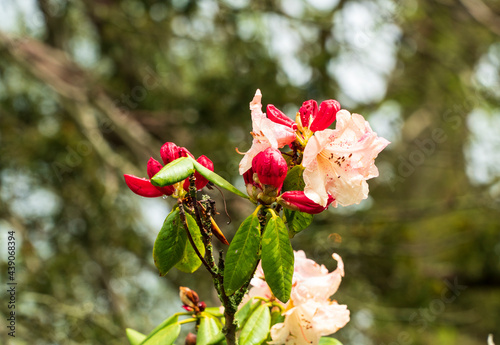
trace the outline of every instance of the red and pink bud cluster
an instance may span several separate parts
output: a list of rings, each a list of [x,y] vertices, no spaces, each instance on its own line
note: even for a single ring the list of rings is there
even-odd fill
[[[240,163],[239,169],[244,178],[248,194],[255,200],[268,205],[276,201],[288,208],[314,214],[325,210],[333,199],[325,206],[319,205],[299,191],[286,192],[279,196],[289,168],[280,149],[288,145],[293,149],[303,151],[309,138],[313,135],[315,131],[323,130],[333,123],[340,108],[339,102],[332,100],[323,101],[318,109],[317,101],[311,100],[304,102],[296,117],[297,123],[272,104],[267,105],[267,114],[262,113],[261,94],[258,89],[250,105],[253,129],[252,134],[254,138],[251,149],[245,153],[245,155]]]
[[[245,154],[239,165],[240,174],[247,175],[246,182],[249,195],[255,199],[268,204],[277,201],[284,207],[312,214],[322,212],[331,204],[346,206],[359,203],[368,196],[368,185],[366,180],[378,176],[378,171],[374,161],[380,151],[390,143],[372,131],[367,121],[360,114],[352,114],[342,109],[338,101],[331,99],[323,101],[319,107],[315,100],[304,101],[297,114],[294,121],[273,105],[267,105],[267,115],[262,112],[262,93],[258,89],[250,105],[253,130],[253,142],[251,148]],[[261,185],[262,181],[271,183],[279,191],[282,185],[275,176],[284,177],[276,172],[284,169],[280,165],[271,161],[271,156],[261,155],[264,151],[271,152],[276,156],[282,153],[278,150],[290,146],[288,154],[292,166],[301,165],[304,169],[302,175],[305,191],[286,191],[279,197],[263,189]],[[255,157],[260,157],[259,164],[267,169],[262,168],[256,181]],[[327,128],[335,122],[335,129]],[[270,180],[266,180],[267,174],[271,174]]]
[[[127,186],[135,193],[144,197],[158,197],[164,195],[169,196],[181,191],[181,189],[187,191],[189,187],[189,179],[184,180],[183,184],[178,184],[162,187],[156,187],[149,180],[160,171],[164,167],[161,163],[151,157],[147,164],[147,174],[149,178],[141,178],[133,175],[125,174],[124,176]],[[166,165],[182,157],[194,157],[186,148],[177,146],[175,143],[167,142],[160,148],[160,153],[163,163]],[[197,172],[194,173],[196,181],[195,180],[196,189],[199,190],[206,186],[208,182],[206,179]],[[214,167],[212,161],[202,154],[197,160],[200,164],[213,171]]]

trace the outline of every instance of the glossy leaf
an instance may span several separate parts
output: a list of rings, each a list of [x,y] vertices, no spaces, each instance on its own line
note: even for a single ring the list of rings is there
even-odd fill
[[[336,339],[334,338],[325,337],[321,337],[319,343],[319,345],[342,345],[342,343]]]
[[[135,330],[130,328],[126,328],[126,335],[128,340],[131,345],[140,345],[144,340],[147,336]]]
[[[256,345],[260,344],[267,339],[270,330],[271,324],[271,317],[270,313],[269,308],[266,304],[261,304],[251,315],[248,319],[243,328],[240,335],[239,343],[242,345]]]
[[[284,314],[283,316],[281,310],[278,309],[271,312],[271,326],[272,326],[278,323],[283,323],[285,319],[285,318]]]
[[[241,197],[248,199],[249,197],[245,194],[239,190],[226,180],[219,175],[212,171],[208,169],[190,157],[188,157],[191,161],[195,168],[198,173],[214,184],[231,192]]]
[[[222,314],[219,307],[208,307],[203,310],[207,313],[211,314],[213,316],[217,317],[221,317],[224,315]]]
[[[184,180],[192,174],[194,173],[193,160],[189,157],[183,157],[173,161],[166,165],[155,175],[151,179],[151,183],[156,186],[161,187],[171,185]]]
[[[287,229],[282,219],[277,216],[272,216],[269,220],[264,231],[262,242],[262,266],[265,275],[266,281],[274,295],[281,301],[285,303],[289,300],[291,291],[292,279],[294,268],[294,259],[293,250],[290,243]]]
[[[250,279],[259,259],[259,254],[261,237],[260,230],[260,223],[256,212],[245,219],[238,229],[228,249],[225,261],[224,278],[224,286],[227,294],[232,294],[242,287],[244,283]]]
[[[185,248],[181,260],[174,266],[178,269],[184,272],[189,273],[193,273],[200,267],[202,263],[188,238],[185,243]],[[186,219],[191,236],[201,255],[204,256],[205,252],[205,247],[203,243],[200,230],[195,220],[190,214],[186,213]]]
[[[290,237],[292,237],[296,234],[308,227],[312,222],[313,218],[313,214],[304,213],[306,212],[293,211],[289,209],[284,209],[284,213],[289,232]]]
[[[241,329],[243,328],[248,318],[253,312],[260,304],[261,303],[257,302],[252,298],[242,306],[235,314],[235,320],[236,320],[238,324],[238,328]]]
[[[285,180],[283,184],[282,190],[285,191],[303,191],[305,186],[305,183],[303,179],[303,175],[304,167],[300,165],[297,165],[290,169]]]
[[[179,209],[174,210],[167,216],[154,244],[153,253],[154,262],[159,271],[161,276],[163,276],[182,259],[185,250],[187,238],[186,232],[180,218]]]
[[[217,324],[216,320],[213,317],[207,316],[201,318],[200,323],[197,334],[197,338],[196,345],[207,345],[215,340],[217,340],[220,332],[222,334],[221,330]]]
[[[151,331],[148,335],[148,337],[150,337],[154,335],[156,333],[164,328],[177,322],[178,322],[178,315],[174,315],[176,314],[173,315],[166,319],[160,324]]]
[[[140,345],[170,345],[174,343],[179,335],[182,326],[178,323],[174,323],[162,329],[145,339]]]

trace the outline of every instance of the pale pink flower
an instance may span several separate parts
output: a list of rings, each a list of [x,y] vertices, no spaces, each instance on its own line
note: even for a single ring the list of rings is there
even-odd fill
[[[337,269],[329,273],[327,268],[306,257],[304,251],[294,251],[295,259],[291,298],[284,306],[285,310],[285,319],[283,323],[275,324],[271,329],[272,344],[303,345],[318,344],[320,337],[334,333],[349,321],[349,311],[346,305],[339,305],[335,300],[330,300],[330,296],[336,292],[344,275],[344,268],[342,260],[337,254],[333,254],[333,258],[338,262]],[[251,283],[252,287],[249,292],[249,297],[261,296],[270,300],[273,296],[265,280],[263,271],[260,264]],[[281,303],[277,299],[275,302]]]
[[[239,165],[239,169],[240,175],[242,175],[251,168],[253,158],[259,153],[270,147],[276,149],[278,149],[290,144],[295,140],[296,136],[294,129],[284,125],[274,122],[266,116],[266,114],[262,112],[262,106],[261,101],[262,95],[259,89],[256,92],[254,97],[250,104],[251,115],[252,119],[252,127],[253,129],[251,133],[254,138],[250,149],[245,154]]]
[[[315,202],[323,206],[327,205],[330,196],[335,197],[334,207],[337,203],[343,206],[359,203],[368,196],[368,185],[366,180],[378,176],[378,170],[374,163],[375,157],[390,143],[385,139],[377,136],[365,119],[359,114],[351,114],[345,110],[341,110],[336,115],[336,130],[327,129],[315,132],[314,136],[310,138],[305,148],[302,164],[305,168],[303,175],[305,186],[304,192],[306,196]]]

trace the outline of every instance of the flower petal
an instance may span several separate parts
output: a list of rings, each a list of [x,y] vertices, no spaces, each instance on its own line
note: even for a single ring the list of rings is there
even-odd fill
[[[149,179],[136,177],[137,176],[125,174],[124,176],[127,186],[135,193],[141,196],[146,197],[157,197],[163,195],[163,193],[150,183]]]

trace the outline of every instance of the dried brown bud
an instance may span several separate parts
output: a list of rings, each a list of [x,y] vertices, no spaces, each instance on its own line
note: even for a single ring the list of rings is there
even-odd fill
[[[198,304],[200,301],[197,293],[194,291],[186,287],[182,287],[178,288],[180,289],[179,295],[181,300],[184,305],[190,307],[197,310]]]

